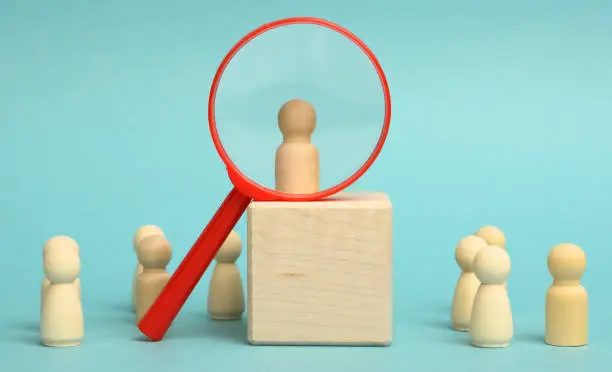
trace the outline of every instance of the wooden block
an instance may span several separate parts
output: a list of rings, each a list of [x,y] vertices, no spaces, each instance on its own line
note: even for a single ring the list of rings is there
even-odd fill
[[[385,193],[344,193],[323,201],[311,202],[252,202],[247,211],[248,302],[247,317],[249,343],[263,345],[390,345],[392,337],[392,204]]]

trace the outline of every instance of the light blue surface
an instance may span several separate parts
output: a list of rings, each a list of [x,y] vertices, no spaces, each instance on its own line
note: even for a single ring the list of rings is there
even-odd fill
[[[612,332],[610,317],[612,175],[610,171],[612,125],[612,3],[604,1],[426,2],[374,1],[307,1],[294,6],[288,1],[235,1],[208,3],[201,1],[5,1],[0,2],[0,271],[0,371],[310,371],[538,371],[602,371],[609,368]],[[374,49],[389,78],[394,106],[392,128],[386,148],[375,166],[353,189],[388,191],[395,209],[395,343],[390,348],[331,348],[253,347],[244,345],[244,324],[208,322],[205,313],[208,272],[164,341],[156,344],[135,341],[139,335],[128,307],[135,260],[130,238],[141,224],[154,223],[163,227],[175,248],[174,269],[231,187],[207,133],[206,104],[210,82],[220,59],[241,36],[264,22],[295,15],[321,16],[348,27]],[[496,224],[505,230],[513,266],[509,287],[515,322],[515,340],[507,350],[482,350],[468,347],[468,335],[448,331],[449,306],[459,272],[452,253],[457,240],[485,224]],[[39,294],[42,276],[41,250],[45,240],[58,233],[73,236],[81,246],[86,339],[82,347],[60,350],[38,346]],[[590,294],[590,346],[577,349],[553,349],[542,344],[544,294],[550,282],[545,257],[552,246],[567,240],[583,246],[590,262],[583,281]],[[349,85],[333,93],[355,101],[359,90]],[[337,142],[337,155],[354,152],[351,140]],[[324,77],[311,82],[314,88],[327,86]],[[339,52],[329,60],[340,61],[347,56]],[[280,69],[270,55],[269,69]],[[250,149],[234,150],[244,157]],[[273,164],[261,163],[261,172]],[[238,262],[244,271],[245,256]],[[244,234],[244,220],[237,229]]]

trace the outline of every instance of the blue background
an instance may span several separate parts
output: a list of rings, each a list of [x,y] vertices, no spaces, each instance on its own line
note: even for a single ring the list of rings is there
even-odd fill
[[[0,259],[0,371],[76,371],[139,370],[158,371],[249,370],[393,371],[556,370],[601,370],[611,359],[610,287],[612,180],[609,170],[612,105],[612,2],[603,1],[433,1],[427,2],[373,1],[257,1],[204,2],[200,1],[1,1],[0,6]],[[240,37],[264,22],[295,15],[311,15],[329,19],[354,31],[375,51],[389,78],[394,106],[391,134],[380,159],[354,189],[388,191],[394,204],[395,228],[395,344],[389,348],[310,348],[246,346],[244,323],[212,323],[205,314],[208,272],[162,343],[140,343],[129,304],[135,258],[131,245],[132,235],[141,224],[160,224],[175,247],[174,269],[231,187],[207,133],[206,104],[212,75],[224,54]],[[513,345],[500,351],[470,348],[469,336],[448,330],[451,298],[459,272],[452,251],[460,238],[489,223],[506,231],[513,268],[508,286],[516,325]],[[50,349],[38,345],[39,298],[42,275],[41,250],[45,240],[58,233],[73,236],[81,246],[86,342],[76,349]],[[550,283],[545,260],[550,247],[568,240],[585,248],[589,265],[583,281],[590,294],[590,346],[572,349],[552,348],[543,344],[545,290]],[[337,144],[338,155],[349,150],[350,140]],[[236,229],[244,236],[243,220]],[[245,255],[238,262],[244,271]]]

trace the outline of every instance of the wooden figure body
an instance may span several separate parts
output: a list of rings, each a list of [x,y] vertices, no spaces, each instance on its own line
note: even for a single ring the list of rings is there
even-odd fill
[[[50,284],[45,295],[42,310],[40,330],[42,343],[48,346],[59,347],[66,347],[80,345],[84,336],[84,329],[82,307],[74,282],[80,272],[80,260],[78,254],[72,249],[59,249],[46,252],[44,259],[44,268],[46,276],[50,279]]]
[[[63,249],[71,249],[78,255],[80,255],[79,247],[77,243],[71,238],[67,236],[57,236],[48,240],[45,244],[43,248],[43,262],[49,252],[53,253],[55,251]],[[44,299],[51,283],[49,279],[45,276],[42,281],[41,286],[41,312],[42,310],[42,304],[44,303]],[[74,282],[75,286],[74,286],[80,301],[81,299],[81,283],[79,278],[77,277]]]
[[[319,154],[317,149],[310,141],[316,125],[316,113],[312,106],[304,101],[296,99],[284,104],[278,114],[278,123],[283,136],[283,142],[276,151],[275,166],[275,175],[276,189],[283,192],[298,194],[306,194],[318,192],[320,175]]]
[[[488,245],[492,246],[496,246],[501,248],[506,249],[506,245],[507,241],[504,233],[498,227],[494,226],[484,226],[477,231],[474,235],[481,237],[486,241]],[[504,287],[507,288],[507,282],[508,281],[504,282]]]
[[[588,297],[587,292],[580,282],[586,268],[586,257],[584,251],[574,244],[565,243],[555,246],[550,252],[548,258],[548,267],[554,281],[546,293],[546,307],[545,311],[546,321],[545,343],[554,346],[583,346],[588,344]]]
[[[506,251],[500,247],[492,246],[487,246],[480,251],[476,257],[474,264],[474,271],[481,284],[477,292],[473,305],[470,328],[470,332],[473,345],[486,348],[496,348],[507,347],[513,337],[513,324],[512,313],[508,293],[503,284],[511,271],[511,261]]]
[[[137,250],[139,261],[143,267],[142,273],[138,276],[137,283],[137,303],[136,314],[137,322],[139,322],[157,298],[167,283],[171,275],[167,272],[166,267],[171,260],[172,252],[171,246],[167,239],[161,235],[151,235],[141,240],[139,249]]]
[[[451,318],[451,324],[453,328],[458,331],[468,331],[470,327],[470,321],[474,299],[480,284],[480,282],[473,271],[473,266],[475,258],[482,248],[486,247],[487,243],[482,238],[472,235],[462,238],[455,250],[455,255],[456,261],[462,271],[457,283],[452,303]]]
[[[235,263],[241,253],[242,247],[242,243],[239,235],[234,231],[232,231],[215,257],[216,263],[210,282],[207,308],[211,318],[221,320],[240,319],[245,309],[245,303],[243,285],[240,273]]]
[[[48,291],[48,289],[51,283],[49,279],[45,276],[42,281],[41,286],[41,312],[43,307],[45,297]]]
[[[152,225],[145,225],[138,229],[135,234],[133,240],[133,248],[137,256],[140,243],[143,239],[149,236],[154,235],[160,235],[164,236],[163,231],[158,226]],[[137,294],[137,284],[138,276],[142,273],[143,269],[142,265],[138,261],[136,268],[133,279],[132,290],[132,307],[134,311],[136,310]]]

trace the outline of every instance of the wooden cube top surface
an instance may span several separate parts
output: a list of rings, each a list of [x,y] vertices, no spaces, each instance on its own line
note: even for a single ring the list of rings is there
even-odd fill
[[[391,203],[387,194],[383,192],[343,192],[319,201],[301,202],[277,202],[273,201],[257,202],[250,203],[249,209],[265,209],[270,208],[277,209],[279,208],[294,209],[319,207],[345,209],[350,208],[362,208],[366,207],[377,208],[391,208]]]

